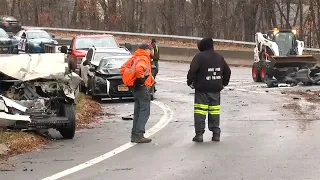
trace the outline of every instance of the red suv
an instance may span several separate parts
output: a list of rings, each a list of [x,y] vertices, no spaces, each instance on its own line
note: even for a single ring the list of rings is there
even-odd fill
[[[116,40],[113,35],[76,35],[78,36],[74,36],[71,42],[69,50],[67,46],[62,46],[61,48],[61,52],[64,53],[68,54],[67,57],[69,63],[69,67],[78,74],[79,74],[79,67],[83,57],[85,57],[88,50],[92,47],[102,47],[119,48],[120,46],[118,42]],[[128,50],[131,50],[131,46],[129,43],[125,43],[127,44],[125,45]]]

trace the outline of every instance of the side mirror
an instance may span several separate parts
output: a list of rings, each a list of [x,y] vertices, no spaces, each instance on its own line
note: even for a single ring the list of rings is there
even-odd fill
[[[125,47],[130,51],[132,50],[132,46],[131,43],[125,43]]]
[[[54,38],[55,38],[55,35],[51,34],[51,37]]]
[[[67,54],[69,51],[67,50],[69,50],[67,46],[63,46],[59,47],[60,52]]]
[[[95,67],[92,67],[92,65],[89,69],[89,71],[94,72],[95,71]]]

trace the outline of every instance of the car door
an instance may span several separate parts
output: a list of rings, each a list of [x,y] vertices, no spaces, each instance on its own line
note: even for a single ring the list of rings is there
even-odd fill
[[[89,49],[85,57],[84,59],[83,57],[83,59],[80,66],[81,70],[81,77],[83,80],[86,88],[87,86],[88,88],[88,73],[90,65],[86,65],[82,64],[86,61],[88,62],[92,62],[91,61],[94,55],[94,52],[92,48],[90,49]]]

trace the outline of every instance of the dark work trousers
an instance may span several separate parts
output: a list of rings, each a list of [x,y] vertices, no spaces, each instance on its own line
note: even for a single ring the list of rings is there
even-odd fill
[[[150,115],[150,108],[151,100],[150,93],[147,86],[142,86],[140,87],[133,87],[132,90],[134,98],[134,115],[132,133],[132,137],[143,137],[143,136],[145,132],[145,127]]]
[[[152,65],[155,65],[156,67],[157,68],[153,71],[152,72],[153,77],[155,78],[158,73],[159,69],[159,65],[158,60],[154,60],[153,62],[152,60]]]
[[[208,129],[213,132],[214,135],[220,135],[221,130],[220,129],[219,124],[220,126],[220,92],[216,93],[210,93],[200,92],[196,90],[195,92],[194,107],[194,121],[195,133],[198,134],[203,134],[205,131],[205,121],[207,114],[208,116]]]

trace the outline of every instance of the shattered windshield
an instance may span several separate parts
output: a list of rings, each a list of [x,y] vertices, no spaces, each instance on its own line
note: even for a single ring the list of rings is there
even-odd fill
[[[279,51],[279,55],[289,55],[293,48],[296,40],[294,36],[294,34],[290,33],[278,33],[280,34],[276,34],[274,38],[277,45],[278,45]]]
[[[79,38],[76,40],[75,47],[78,50],[87,50],[91,47],[93,46],[98,47],[118,48],[119,47],[117,43],[113,37],[96,37],[92,38]]]
[[[116,58],[103,58],[100,63],[99,65],[99,69],[119,68],[131,57],[118,57]]]

